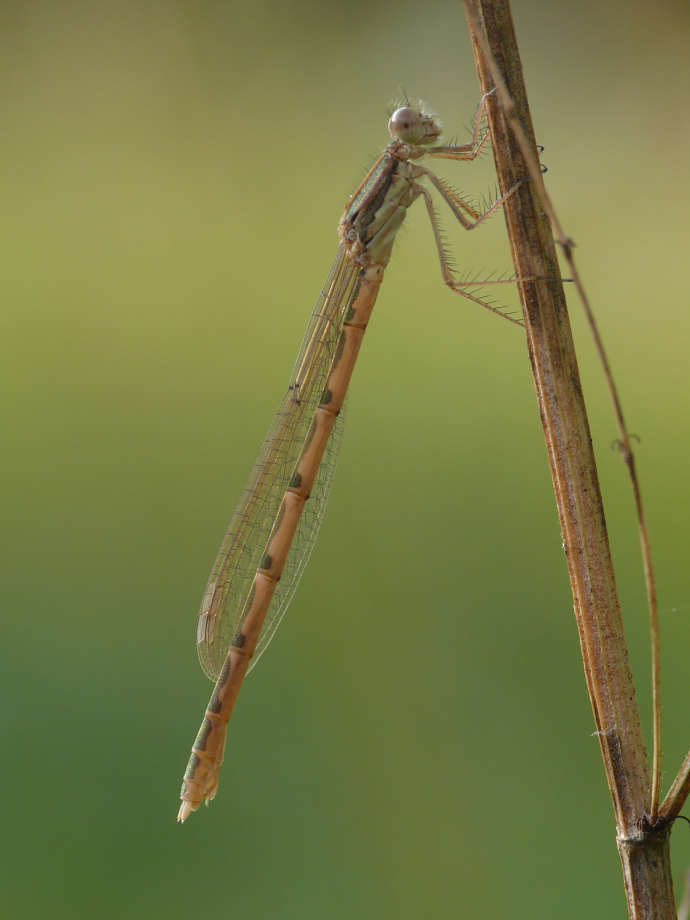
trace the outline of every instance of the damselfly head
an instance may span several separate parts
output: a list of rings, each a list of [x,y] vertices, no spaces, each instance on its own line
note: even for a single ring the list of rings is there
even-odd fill
[[[395,109],[390,119],[388,129],[391,136],[409,145],[424,145],[432,143],[441,136],[441,126],[432,113],[424,110],[419,111],[408,105]]]

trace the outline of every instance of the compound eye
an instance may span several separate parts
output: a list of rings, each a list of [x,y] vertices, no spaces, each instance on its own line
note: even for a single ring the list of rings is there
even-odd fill
[[[410,107],[403,107],[396,110],[393,114],[389,122],[388,128],[391,135],[404,143],[413,145],[419,143],[424,135],[424,123],[421,115]]]

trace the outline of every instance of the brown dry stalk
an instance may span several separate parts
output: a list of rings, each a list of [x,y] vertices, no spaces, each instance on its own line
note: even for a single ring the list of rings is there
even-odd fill
[[[507,201],[505,209],[516,277],[546,279],[519,284],[525,327],[567,560],[586,678],[614,808],[630,916],[636,920],[676,920],[670,866],[668,820],[651,821],[650,777],[628,658],[591,438],[551,226],[544,201],[536,147],[508,0],[465,0],[482,93],[497,88],[487,112],[499,184],[502,194],[531,175],[530,166],[538,172]],[[625,441],[622,437],[624,457],[630,468]]]

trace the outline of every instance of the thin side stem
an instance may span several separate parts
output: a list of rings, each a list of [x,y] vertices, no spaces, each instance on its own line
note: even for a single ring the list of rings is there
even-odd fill
[[[690,751],[686,756],[682,766],[659,810],[659,814],[661,818],[674,818],[679,814],[685,803],[690,793]]]

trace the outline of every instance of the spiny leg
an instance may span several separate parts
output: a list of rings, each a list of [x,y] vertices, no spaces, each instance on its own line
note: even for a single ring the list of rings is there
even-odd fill
[[[419,186],[425,201],[431,224],[441,265],[443,281],[453,291],[515,324],[522,326],[522,322],[508,315],[470,292],[467,288],[479,288],[489,285],[516,283],[516,279],[504,279],[463,282],[457,282],[453,277],[444,247],[438,218],[435,211],[431,194],[425,187]],[[455,216],[465,229],[470,230],[479,225],[487,218],[519,188],[522,182],[518,183],[504,195],[499,197],[485,212],[478,212],[442,184],[432,172],[423,170],[440,192]],[[475,218],[472,222],[463,214],[461,208]]]
[[[476,159],[483,151],[489,139],[488,129],[480,139],[479,135],[484,111],[488,97],[496,91],[492,90],[481,98],[475,118],[471,141],[460,145],[446,145],[427,148],[426,155],[433,157],[464,161],[470,161]]]
[[[483,213],[473,208],[451,189],[433,172],[423,167],[418,167],[420,173],[426,175],[430,181],[439,192],[457,219],[465,229],[471,230],[478,226],[492,215],[504,202],[508,200],[523,183],[528,180],[523,180],[519,182],[503,195],[498,197]],[[461,211],[464,211],[475,219],[470,221]]]

